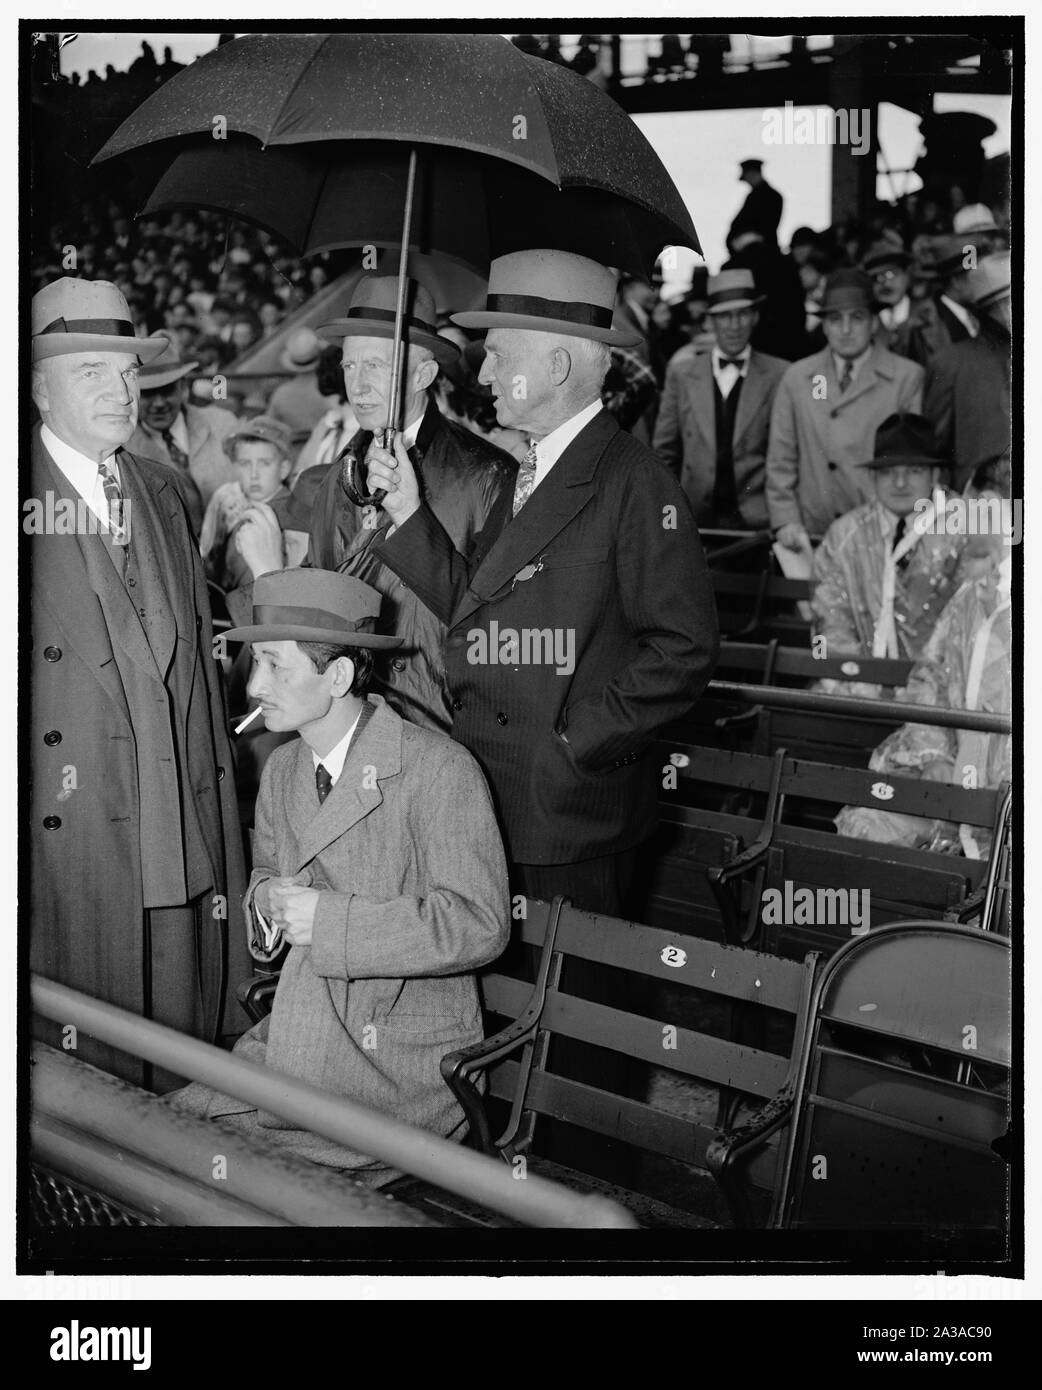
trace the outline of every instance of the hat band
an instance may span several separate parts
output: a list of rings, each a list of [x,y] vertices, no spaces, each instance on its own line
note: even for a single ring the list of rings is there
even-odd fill
[[[719,290],[708,296],[707,303],[707,309],[720,307],[726,304],[743,302],[748,303],[760,297],[754,287],[740,287],[732,290]]]
[[[362,631],[360,624],[370,619],[351,620],[324,610],[306,607],[275,605],[253,605],[253,626],[296,626],[327,630],[331,632]]]
[[[396,316],[395,311],[361,306],[348,308],[346,316],[349,319],[357,319],[393,322]],[[413,316],[409,316],[402,320],[411,327],[418,329],[431,335],[436,335],[436,329],[434,325]]]
[[[124,320],[108,319],[89,319],[69,320],[58,318],[39,331],[38,336],[55,333],[84,334],[129,337],[135,337],[134,325]]]
[[[583,326],[610,329],[612,325],[613,309],[587,303],[554,300],[530,295],[504,294],[488,294],[485,311],[571,322]]]

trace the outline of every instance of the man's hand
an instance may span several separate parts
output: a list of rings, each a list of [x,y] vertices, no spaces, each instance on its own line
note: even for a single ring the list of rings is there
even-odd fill
[[[381,505],[396,526],[401,526],[420,506],[419,488],[415,473],[401,440],[400,434],[395,434],[393,456],[374,442],[367,453],[368,487],[371,494],[381,488],[387,493]]]
[[[784,524],[777,532],[776,539],[784,548],[797,552],[811,550],[809,535],[801,523],[797,522]]]
[[[271,507],[264,503],[252,503],[248,510],[245,519],[234,533],[236,547],[250,568],[253,580],[263,574],[284,568],[282,530],[278,519]]]
[[[269,880],[267,898],[270,908],[268,914],[273,924],[281,929],[288,940],[295,946],[310,946],[312,939],[313,924],[320,894],[318,890],[276,880]]]

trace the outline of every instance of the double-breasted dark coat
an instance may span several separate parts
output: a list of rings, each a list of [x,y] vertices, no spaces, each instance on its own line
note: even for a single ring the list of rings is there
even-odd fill
[[[687,713],[710,679],[719,647],[714,599],[694,518],[678,483],[660,461],[602,410],[578,433],[514,519],[511,496],[502,495],[468,558],[461,556],[431,510],[424,506],[375,547],[383,560],[448,625],[445,659],[454,717],[453,735],[476,755],[489,777],[511,859],[516,863],[559,864],[616,853],[639,843],[655,829],[658,776],[644,755],[657,728]]]

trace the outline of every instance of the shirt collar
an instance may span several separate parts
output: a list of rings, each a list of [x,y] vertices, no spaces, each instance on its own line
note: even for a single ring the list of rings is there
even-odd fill
[[[601,400],[597,399],[552,432],[535,443],[537,464],[549,468],[556,462],[582,430],[598,415],[602,408]]]
[[[321,764],[325,766],[335,784],[341,775],[351,742],[356,731],[361,713],[361,708],[359,714],[349,730],[328,754],[321,758],[312,750],[313,763],[316,771]]]
[[[109,520],[108,505],[100,479],[99,464],[61,439],[44,423],[41,427],[41,441],[62,474],[106,526]],[[120,483],[120,476],[114,452],[104,459]]]
[[[972,313],[967,307],[943,294],[939,298],[947,308],[963,325],[972,336],[976,336],[978,331],[977,321]]]
[[[407,450],[413,447],[416,443],[423,422],[425,410],[408,426],[401,431],[400,437],[403,443],[403,447]]]

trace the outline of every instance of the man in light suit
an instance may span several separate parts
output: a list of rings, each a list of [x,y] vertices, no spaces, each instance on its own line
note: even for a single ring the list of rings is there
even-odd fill
[[[562,892],[590,910],[621,912],[635,850],[656,826],[658,777],[645,756],[656,730],[688,711],[711,677],[718,641],[715,606],[693,516],[681,488],[654,454],[621,430],[601,406],[600,391],[611,345],[632,340],[612,327],[616,274],[583,257],[549,249],[501,256],[492,266],[486,310],[454,316],[462,327],[488,328],[480,380],[491,385],[500,424],[526,432],[532,440],[512,495],[502,494],[468,557],[462,556],[421,496],[405,450],[370,452],[371,484],[388,490],[383,505],[396,527],[378,546],[382,560],[447,624],[446,667],[454,714],[453,735],[476,755],[491,780],[518,892],[543,899]]]
[[[828,278],[822,305],[822,319],[828,347],[792,364],[781,378],[773,405],[767,459],[766,497],[770,522],[781,544],[794,551],[809,552],[809,534],[823,534],[837,517],[874,496],[860,464],[872,456],[876,429],[892,414],[921,411],[923,368],[872,341],[879,324],[871,281],[859,270],[838,270]]]
[[[374,634],[380,595],[354,577],[313,568],[261,575],[254,584],[253,625],[229,631],[229,639],[253,643],[254,671],[248,686],[270,730],[301,734],[275,751],[265,766],[257,804],[253,872],[245,902],[250,949],[258,960],[270,960],[290,943],[270,1014],[240,1040],[235,1053],[438,1134],[463,1138],[464,1114],[439,1073],[441,1057],[482,1038],[482,1022],[474,971],[501,954],[510,924],[505,861],[487,787],[475,761],[455,741],[404,722],[379,696],[366,696],[374,650],[396,647],[401,639]],[[378,1186],[398,1175],[373,1161],[197,1083],[168,1098],[175,1107],[263,1133],[269,1142]]]
[[[707,313],[716,343],[711,349],[676,355],[669,364],[653,442],[659,457],[677,473],[700,526],[754,530],[767,527],[767,510],[764,495],[765,465],[771,409],[776,386],[789,365],[786,361],[753,350],[749,342],[758,321],[757,305],[761,302],[750,270],[726,270],[709,280]]]
[[[75,528],[24,525],[32,534],[31,780],[28,845],[31,868],[30,955],[33,970],[74,989],[208,1040],[241,1028],[238,1006],[224,1010],[230,987],[249,974],[248,955],[237,937],[228,941],[227,920],[245,885],[242,846],[219,666],[213,657],[210,607],[199,555],[193,545],[178,475],[164,464],[138,459],[124,448],[137,420],[139,366],[155,358],[163,345],[136,337],[125,297],[110,283],[64,278],[41,289],[32,299],[33,395],[43,423],[32,435],[31,500],[76,518]],[[140,1084],[170,1084],[137,1060],[79,1034],[76,1056]],[[61,1043],[60,1029],[40,1023],[40,1036]]]
[[[233,412],[216,405],[200,406],[189,404],[186,377],[199,364],[182,361],[180,347],[161,330],[152,336],[165,342],[165,351],[143,367],[139,377],[141,404],[139,420],[128,447],[142,458],[157,460],[178,469],[191,499],[189,508],[194,535],[200,536],[204,512],[216,488],[236,479],[223,442],[241,423]]]

